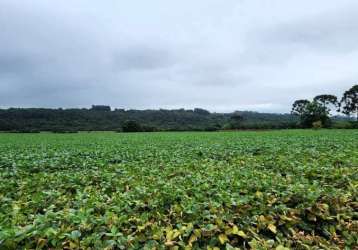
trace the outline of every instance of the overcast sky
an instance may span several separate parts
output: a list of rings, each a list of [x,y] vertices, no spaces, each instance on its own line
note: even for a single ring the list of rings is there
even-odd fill
[[[342,92],[358,82],[358,0],[350,0],[170,0],[132,1],[116,0],[99,1],[81,0],[0,0],[0,107],[88,107],[92,104],[105,104],[120,108],[189,108],[200,107],[219,112],[239,110],[252,110],[268,112],[289,112],[293,100],[301,98],[311,98],[318,94],[328,93],[340,96]]]

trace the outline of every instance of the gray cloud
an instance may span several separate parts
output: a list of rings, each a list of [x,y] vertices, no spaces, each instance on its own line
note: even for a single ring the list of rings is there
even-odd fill
[[[178,1],[155,0],[148,2],[139,1],[121,2],[111,0],[104,3],[81,0],[56,2],[43,0],[37,1],[0,0],[0,107],[16,106],[39,107],[80,107],[95,104],[108,104],[114,107],[133,108],[186,108],[201,107],[216,111],[231,111],[241,109],[248,109],[271,112],[288,112],[293,99],[305,97],[309,98],[321,93],[330,93],[339,95],[358,80],[358,32],[358,4],[353,0],[316,1],[252,0],[229,0],[224,3],[218,0]]]
[[[114,66],[114,70],[126,71],[133,70],[152,70],[160,68],[167,68],[175,64],[175,58],[170,55],[168,51],[162,50],[158,48],[149,48],[144,45],[140,46],[132,46],[124,49],[114,56],[113,62]]]
[[[337,52],[349,52],[353,50],[357,50],[358,46],[357,42],[358,38],[358,13],[358,4],[356,3],[344,8],[339,8],[334,11],[326,12],[316,16],[309,16],[302,20],[297,20],[290,23],[285,23],[264,31],[265,35],[264,36],[265,40],[272,44],[282,44],[289,46],[297,47],[301,46],[315,50],[327,50]]]

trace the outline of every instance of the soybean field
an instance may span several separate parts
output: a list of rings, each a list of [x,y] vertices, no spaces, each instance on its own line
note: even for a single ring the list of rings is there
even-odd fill
[[[357,249],[358,243],[358,130],[283,130],[279,131],[238,132],[198,132],[118,133],[104,132],[69,134],[18,134],[0,133],[0,249],[196,249],[218,250],[223,249]]]

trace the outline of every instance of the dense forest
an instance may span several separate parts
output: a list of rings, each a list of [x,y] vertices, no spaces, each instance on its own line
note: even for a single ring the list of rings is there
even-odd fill
[[[94,106],[90,109],[39,109],[31,108],[27,109],[13,108],[0,110],[0,131],[13,131],[28,132],[45,131],[62,132],[85,131],[119,131],[123,130],[146,131],[182,131],[189,130],[208,131],[224,129],[261,129],[278,128],[295,127],[297,123],[297,118],[289,114],[268,114],[252,112],[247,111],[223,114],[217,113],[211,113],[203,109],[185,110],[186,109],[170,110],[131,110],[117,109],[113,110],[108,106]]]
[[[185,110],[186,109],[170,110],[131,110],[117,109],[113,110],[108,106],[94,106],[89,109],[42,109],[30,108],[26,109],[20,108],[0,109],[0,131],[27,132],[49,131],[56,132],[99,131],[122,131],[126,132],[145,131],[212,131],[224,129],[271,129],[296,128],[300,127],[299,120],[297,116],[289,114],[275,114],[240,111],[232,113],[211,113],[203,109]],[[346,120],[342,117],[335,117],[335,121],[342,120]]]
[[[300,128],[358,128],[358,85],[355,85],[344,93],[340,102],[336,96],[327,94],[316,96],[312,101],[304,99],[296,100],[293,104],[291,114],[276,114],[245,111],[238,111],[231,113],[212,113],[206,110],[198,108],[191,110],[180,109],[174,110],[134,110],[116,109],[112,110],[110,106],[100,105],[94,105],[89,109],[66,109],[18,108],[0,109],[0,131],[23,132],[38,132],[42,131],[63,132],[92,131],[144,132],[163,131],[208,131],[242,129],[277,129]],[[333,111],[339,112],[347,116],[333,116]],[[357,122],[353,119],[350,115],[356,115]]]

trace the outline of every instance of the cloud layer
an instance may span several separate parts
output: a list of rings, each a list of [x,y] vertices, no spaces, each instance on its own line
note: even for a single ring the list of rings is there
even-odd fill
[[[328,93],[339,95],[358,81],[358,3],[353,0],[314,1],[254,0],[229,0],[167,1],[161,0],[128,2],[111,0],[104,2],[78,1],[47,1],[0,0],[0,107],[87,107],[93,104],[107,104],[113,107],[130,108],[186,108],[201,107],[220,112],[246,109],[270,112],[288,112],[293,101],[298,98],[311,98],[317,94]]]

